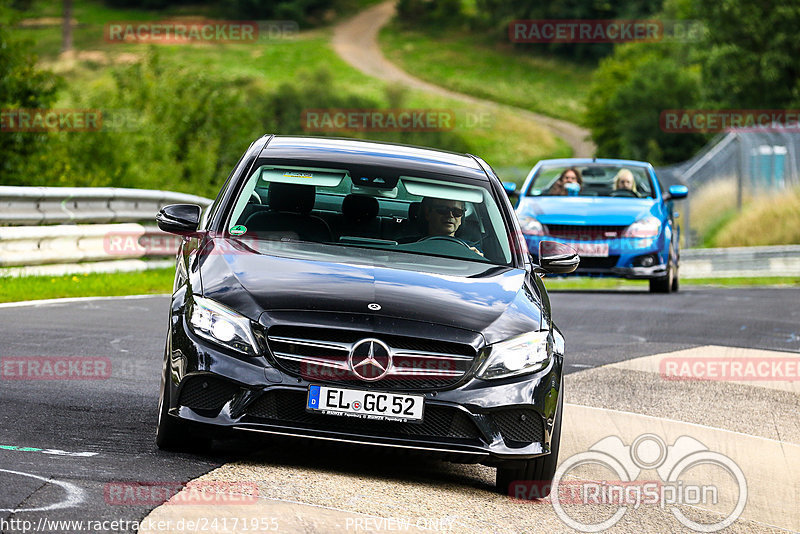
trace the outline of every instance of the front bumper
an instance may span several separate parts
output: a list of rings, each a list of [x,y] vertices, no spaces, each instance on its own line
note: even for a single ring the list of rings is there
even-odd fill
[[[549,453],[553,421],[560,392],[562,357],[555,357],[546,369],[528,376],[492,381],[470,379],[449,390],[402,392],[423,394],[425,398],[425,414],[422,423],[371,421],[306,412],[305,405],[309,382],[286,373],[270,364],[269,358],[238,356],[198,338],[186,328],[180,317],[173,316],[173,327],[168,348],[168,361],[169,414],[184,420],[216,427],[269,434],[353,443],[422,451],[456,461],[477,462],[492,465],[515,460],[525,460]],[[372,389],[366,382],[361,389]]]

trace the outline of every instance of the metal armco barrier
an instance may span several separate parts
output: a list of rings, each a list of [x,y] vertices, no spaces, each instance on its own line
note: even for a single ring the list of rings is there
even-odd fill
[[[167,191],[115,188],[31,187],[0,186],[0,225],[34,225],[68,223],[99,223],[151,221],[160,208],[167,204],[182,203],[190,203],[208,206],[212,201],[204,197]]]
[[[680,268],[680,276],[686,278],[711,278],[769,276],[800,276],[800,245],[783,246],[745,247],[708,249],[685,249],[681,251]]]
[[[161,258],[174,256],[180,238],[165,233],[153,226],[156,213],[165,205],[179,203],[192,203],[207,207],[213,200],[193,195],[166,191],[116,188],[30,187],[0,186],[0,268],[0,275],[51,274],[81,272],[109,272],[117,270],[137,270],[165,265],[165,261],[142,261],[141,258]],[[151,226],[136,224],[145,221]]]

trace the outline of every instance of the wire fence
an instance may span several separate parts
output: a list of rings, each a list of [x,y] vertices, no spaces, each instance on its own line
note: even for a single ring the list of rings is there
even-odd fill
[[[690,187],[690,195],[680,208],[683,219],[684,247],[701,245],[716,222],[732,210],[741,210],[743,201],[751,197],[778,192],[800,186],[800,131],[758,130],[743,130],[734,130],[718,135],[695,156],[688,161],[668,167],[657,169],[660,180],[665,183],[684,183]]]

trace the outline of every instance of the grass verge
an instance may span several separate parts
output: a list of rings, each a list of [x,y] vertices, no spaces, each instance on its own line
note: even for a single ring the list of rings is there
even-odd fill
[[[154,269],[140,272],[83,274],[58,276],[40,276],[6,277],[0,278],[0,302],[11,302],[58,298],[101,296],[114,296],[171,293],[175,270],[171,268],[165,269]]]
[[[14,278],[8,277],[0,278],[0,302],[13,302],[59,298],[105,296],[118,296],[148,294],[167,294],[171,292],[175,269],[167,268],[127,273],[64,275],[66,276],[31,276]],[[544,281],[550,291],[570,290],[646,290],[648,286],[647,280],[629,280],[610,278],[553,278],[547,277]],[[685,286],[749,287],[779,286],[784,287],[800,287],[800,277],[761,277],[757,278],[728,278],[682,279],[681,284]]]
[[[511,46],[483,43],[474,34],[450,31],[433,36],[420,30],[404,29],[394,22],[382,29],[379,37],[381,46],[388,59],[419,78],[452,90],[582,124],[585,112],[584,104],[592,71],[591,67],[515,50]]]
[[[649,285],[648,280],[632,280],[613,278],[572,277],[545,277],[544,282],[546,287],[551,290],[647,290]],[[722,278],[698,278],[688,279],[682,278],[679,283],[683,286],[743,287],[800,287],[800,276],[795,277],[744,277]]]

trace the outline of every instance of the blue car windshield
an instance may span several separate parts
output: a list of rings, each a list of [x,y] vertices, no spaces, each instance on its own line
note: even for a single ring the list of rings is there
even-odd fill
[[[655,198],[653,183],[646,168],[635,166],[613,165],[594,165],[564,166],[550,166],[540,168],[537,173],[526,194],[530,196],[586,196],[632,198]]]

